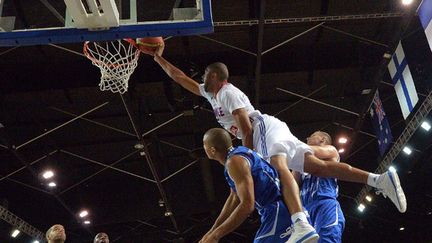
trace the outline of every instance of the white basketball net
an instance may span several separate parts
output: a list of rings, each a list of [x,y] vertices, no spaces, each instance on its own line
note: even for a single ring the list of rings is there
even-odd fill
[[[85,41],[83,49],[84,53],[92,62],[92,64],[100,68],[101,74],[101,78],[99,86],[101,91],[109,90],[115,93],[119,92],[121,95],[127,91],[129,78],[136,68],[140,53],[139,49],[135,48],[134,44],[124,40],[114,40],[116,41],[100,42],[101,43]]]

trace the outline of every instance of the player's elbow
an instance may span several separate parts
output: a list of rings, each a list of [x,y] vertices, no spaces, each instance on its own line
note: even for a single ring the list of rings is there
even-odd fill
[[[313,156],[309,156],[305,157],[305,162],[304,166],[305,172],[306,172],[315,176],[322,177],[326,177],[328,174],[329,167],[326,161],[319,159]]]

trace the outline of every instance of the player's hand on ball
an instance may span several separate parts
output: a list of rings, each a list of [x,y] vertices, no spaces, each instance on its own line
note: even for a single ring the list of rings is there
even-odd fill
[[[154,54],[154,55],[161,56],[162,56],[164,49],[165,46],[163,44],[159,46],[158,46],[155,51]]]
[[[145,37],[141,38],[137,38],[136,41],[136,45],[135,45],[141,52],[152,56],[157,56],[155,55],[161,56],[163,52],[164,48],[164,42],[162,37]]]

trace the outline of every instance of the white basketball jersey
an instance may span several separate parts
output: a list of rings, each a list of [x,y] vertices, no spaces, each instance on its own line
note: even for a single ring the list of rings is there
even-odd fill
[[[215,97],[213,97],[213,94],[205,92],[204,88],[204,84],[200,84],[199,88],[201,95],[207,99],[210,103],[212,107],[217,120],[222,127],[231,133],[238,138],[241,139],[242,135],[240,130],[237,126],[232,112],[237,109],[241,108],[245,108],[250,118],[260,114],[260,112],[255,110],[255,109],[251,104],[249,98],[239,89],[233,85],[228,83],[221,88]]]

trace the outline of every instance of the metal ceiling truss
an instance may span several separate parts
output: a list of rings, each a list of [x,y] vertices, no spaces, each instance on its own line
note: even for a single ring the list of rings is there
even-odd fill
[[[280,88],[276,88],[277,90],[293,95],[309,101],[335,109],[339,111],[341,111],[358,117],[361,116],[357,113],[337,106],[336,106],[314,99],[310,98],[306,96],[301,95],[291,91],[289,91],[285,89]]]
[[[304,100],[305,100],[305,98],[301,98],[301,99],[297,101],[285,108],[274,114],[273,116],[277,116],[282,113],[294,107]],[[324,85],[310,93],[305,97],[309,98],[313,95],[317,93],[327,87],[326,83],[325,85]]]
[[[318,16],[306,17],[290,18],[268,19],[264,19],[264,24],[268,25],[269,24],[288,24],[299,23],[322,22],[330,22],[337,21],[356,20],[376,19],[389,18],[398,18],[403,16],[403,13],[370,13],[372,14],[349,15],[327,16]],[[251,26],[259,24],[259,20],[253,19],[251,20],[244,20],[224,21],[214,22],[214,27],[237,26]]]
[[[345,31],[340,30],[336,28],[325,25],[322,25],[322,28],[338,33],[343,35],[348,36],[354,39],[356,39],[360,41],[365,42],[379,46],[383,48],[389,48],[389,46],[385,44],[372,40],[356,35],[353,34]]]
[[[25,221],[14,214],[4,207],[0,205],[0,218],[14,227],[19,230],[34,238],[34,240],[38,240],[40,242],[46,242],[45,238],[45,234],[43,233],[35,227]]]
[[[264,27],[266,20],[260,18],[257,22],[259,30],[258,31],[258,36],[257,53],[252,52],[236,46],[220,41],[214,39],[203,35],[198,35],[197,37],[234,49],[242,52],[256,57],[256,63],[261,65],[261,56],[266,54],[294,40],[320,27],[349,37],[357,40],[362,42],[366,42],[384,48],[388,49],[388,45],[383,44],[373,40],[363,37],[335,28],[326,25],[324,21],[306,30],[288,39],[283,41],[268,49],[263,51],[262,48],[262,36],[260,39],[260,34],[263,35],[264,33]],[[264,9],[265,2],[261,1],[260,4],[264,6],[262,6]],[[259,21],[261,20],[261,26]],[[259,44],[261,39],[261,45]],[[257,75],[254,76],[257,78]],[[255,87],[259,87],[259,85]]]
[[[102,104],[97,106],[86,112],[54,128],[48,131],[29,140],[20,145],[16,146],[12,145],[13,149],[18,150],[23,147],[45,136],[77,120],[86,115],[103,107],[108,104],[109,104],[109,102],[105,102]]]
[[[56,149],[55,151],[53,151],[31,162],[29,162],[29,164],[30,166],[35,164],[42,160],[47,158],[52,155],[58,152]],[[0,182],[1,181],[8,178],[13,175],[27,168],[27,166],[24,166],[0,178]]]
[[[262,52],[262,55],[264,55],[275,49],[280,47],[304,35],[322,26],[325,22],[322,22],[318,24],[296,35],[295,36],[288,39],[270,48],[265,51]]]

